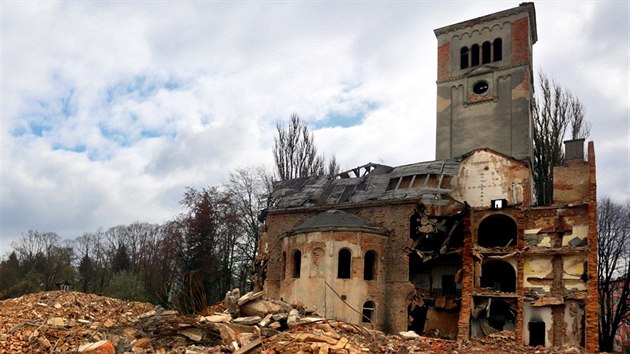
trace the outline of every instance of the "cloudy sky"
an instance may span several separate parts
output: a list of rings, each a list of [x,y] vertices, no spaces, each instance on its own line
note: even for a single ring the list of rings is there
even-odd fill
[[[435,28],[517,6],[518,2],[496,1],[303,1],[191,1],[43,2],[5,0],[1,2],[1,119],[0,254],[7,252],[10,242],[30,229],[52,231],[67,239],[102,228],[139,221],[162,223],[181,211],[179,204],[185,186],[203,187],[220,184],[232,169],[272,163],[271,149],[275,124],[295,111],[314,128],[319,151],[335,155],[344,170],[372,161],[392,165],[435,159],[436,46]],[[609,196],[618,201],[629,200],[628,1],[557,1],[536,3],[539,42],[534,47],[534,64],[579,96],[585,106],[597,155],[599,196]]]

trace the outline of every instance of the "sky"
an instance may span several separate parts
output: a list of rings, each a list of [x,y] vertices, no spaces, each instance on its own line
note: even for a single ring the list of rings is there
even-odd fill
[[[187,185],[197,188],[220,185],[234,169],[273,164],[271,151],[276,123],[287,120],[294,111],[313,128],[317,149],[329,157],[334,154],[343,171],[372,161],[392,166],[435,159],[437,44],[433,29],[518,6],[518,1],[132,1],[0,1],[0,6],[1,33],[0,70],[1,111],[0,256],[10,250],[10,243],[29,230],[55,232],[65,239],[73,239],[85,233],[133,222],[163,223],[183,211],[179,202]],[[595,145],[598,179],[598,196],[621,202],[630,201],[630,135],[628,1],[536,1],[538,42],[534,46],[534,70],[544,72],[579,97],[585,107]]]

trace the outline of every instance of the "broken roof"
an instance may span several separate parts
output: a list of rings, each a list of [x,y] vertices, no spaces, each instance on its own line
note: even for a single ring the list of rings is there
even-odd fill
[[[441,199],[450,193],[451,189],[441,186],[443,176],[454,176],[458,174],[462,157],[448,159],[416,163],[394,167],[370,163],[339,174],[335,176],[313,176],[277,182],[272,193],[270,206],[270,210],[311,207],[321,207],[352,204],[371,201],[402,200],[416,200],[421,199],[424,204],[445,204],[449,201]],[[400,188],[396,181],[408,176],[412,180],[408,187]],[[429,176],[436,176],[440,181],[437,186],[428,187]],[[361,174],[361,170],[367,171]]]

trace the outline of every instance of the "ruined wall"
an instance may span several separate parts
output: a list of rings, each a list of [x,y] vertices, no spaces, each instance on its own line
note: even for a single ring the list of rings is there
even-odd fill
[[[347,296],[352,293],[355,285],[361,290],[356,291],[358,300],[359,295],[385,300],[376,300],[378,326],[385,331],[394,332],[407,330],[407,313],[406,304],[407,298],[414,290],[413,285],[408,280],[409,267],[407,254],[411,241],[409,236],[410,218],[416,207],[416,201],[394,202],[387,203],[367,203],[348,207],[343,210],[388,231],[388,236],[359,237],[357,241],[349,242],[352,237],[342,233],[334,235],[334,238],[347,247],[353,250],[353,264],[362,265],[362,256],[369,244],[378,249],[378,261],[380,272],[377,282],[363,283],[359,267],[353,269],[352,280],[342,280],[336,285],[337,278],[328,283],[346,293],[338,292]],[[339,246],[324,242],[325,232],[320,235],[312,234],[293,237],[284,241],[282,233],[302,223],[324,209],[319,207],[294,211],[273,211],[268,214],[266,223],[267,227],[263,241],[267,246],[269,260],[264,288],[267,296],[278,298],[289,295],[295,299],[310,296],[313,287],[295,286],[289,290],[287,281],[282,281],[282,250],[289,247],[289,243],[304,244],[309,251],[313,246],[307,246],[309,239],[320,239],[316,242],[326,250],[329,258],[332,247],[336,250]],[[337,277],[336,269],[332,260],[327,269],[327,276]],[[355,311],[351,313],[339,312],[340,316],[346,316],[356,323],[359,316]],[[286,265],[290,262],[289,252],[286,254]],[[307,282],[311,281],[300,279],[298,283]],[[340,309],[339,305],[334,303],[335,309]],[[284,275],[291,276],[288,270]],[[304,265],[309,260],[303,260]],[[319,287],[327,286],[323,283]]]
[[[529,206],[531,199],[531,186],[530,171],[528,165],[488,150],[476,150],[460,164],[460,173],[450,181],[453,188],[452,197],[458,200],[465,201],[472,207],[489,207],[492,199],[506,199],[510,205],[518,205]]]
[[[385,321],[385,281],[386,237],[382,235],[349,231],[325,231],[292,235],[282,238],[282,250],[287,255],[285,277],[281,280],[280,297],[289,302],[298,301],[308,306],[314,307],[327,318],[334,318],[354,323],[364,323],[371,326],[370,321],[362,319],[361,313],[365,302],[372,301],[375,305],[375,312],[372,320],[376,329],[382,329]],[[339,252],[343,249],[351,251],[350,278],[338,278]],[[364,280],[364,257],[367,251],[375,251],[376,257],[371,280]],[[297,249],[301,255],[299,276],[294,278],[293,257]]]
[[[564,165],[554,167],[553,194],[553,203],[558,205],[567,204],[581,204],[590,199],[590,176],[589,171],[590,167],[587,161],[569,161]]]

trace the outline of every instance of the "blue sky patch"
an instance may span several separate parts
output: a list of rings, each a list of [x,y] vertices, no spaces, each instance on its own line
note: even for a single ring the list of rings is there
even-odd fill
[[[328,112],[325,118],[323,119],[312,122],[312,126],[316,129],[332,127],[339,127],[346,128],[359,125],[367,113],[368,113],[378,108],[377,104],[373,102],[367,102],[358,109],[354,109],[350,111],[339,112],[335,111]]]
[[[138,100],[145,100],[152,96],[156,95],[161,89],[172,91],[177,89],[182,86],[174,79],[170,79],[163,81],[157,79],[146,75],[138,75],[127,80],[121,81],[110,86],[106,90],[106,102],[111,103],[117,101],[120,97],[125,97]]]

